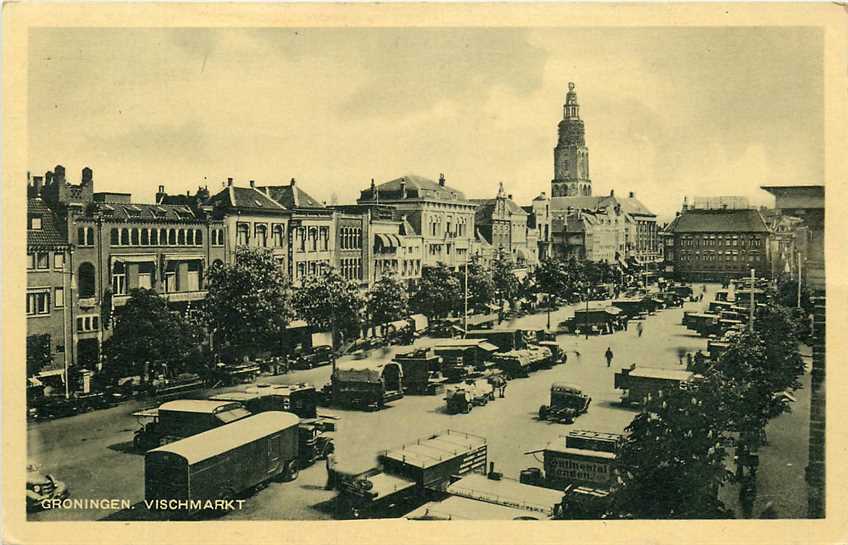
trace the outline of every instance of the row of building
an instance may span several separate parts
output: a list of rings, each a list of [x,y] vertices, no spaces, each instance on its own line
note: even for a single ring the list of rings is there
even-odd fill
[[[474,256],[489,263],[499,256],[508,256],[519,276],[550,255],[625,264],[629,260],[656,261],[660,255],[655,216],[631,194],[625,199],[614,196],[593,197],[588,169],[588,154],[574,86],[570,83],[554,155],[554,178],[551,182],[551,198],[543,191],[528,206],[519,206],[501,184],[493,198],[471,199],[440,176],[435,180],[411,174],[362,189],[356,204],[329,206],[306,193],[293,178],[283,185],[237,184],[230,177],[215,195],[202,186],[194,193],[171,195],[160,185],[153,203],[134,203],[131,193],[95,192],[92,169],[83,167],[78,184],[67,179],[64,166],[28,180],[27,297],[28,335],[49,339],[51,363],[40,371],[41,378],[63,376],[69,367],[98,369],[102,344],[109,336],[113,310],[125,304],[132,288],[155,288],[175,309],[188,310],[206,297],[205,272],[212,264],[232,262],[237,247],[267,248],[296,289],[307,278],[331,266],[366,291],[389,270],[413,284],[425,268],[442,263],[456,270]]]

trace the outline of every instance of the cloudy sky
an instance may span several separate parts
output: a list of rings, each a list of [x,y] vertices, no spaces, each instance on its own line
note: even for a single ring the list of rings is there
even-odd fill
[[[810,28],[390,29],[38,29],[29,36],[29,167],[38,174],[62,163],[74,181],[84,165],[94,169],[96,190],[132,192],[138,201],[150,201],[160,183],[174,194],[206,185],[216,191],[228,176],[239,182],[283,183],[295,176],[303,188],[320,200],[352,202],[373,177],[379,182],[412,173],[434,178],[444,171],[450,184],[476,198],[494,195],[501,180],[522,205],[551,186],[556,130],[568,81],[575,81],[586,129],[594,194],[633,192],[664,219],[678,210],[683,196],[744,195],[759,203],[769,203],[759,184],[823,184],[823,110],[822,35]]]

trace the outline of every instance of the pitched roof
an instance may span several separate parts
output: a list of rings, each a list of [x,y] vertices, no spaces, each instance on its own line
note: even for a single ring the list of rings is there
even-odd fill
[[[209,199],[209,204],[226,208],[230,208],[246,210],[284,210],[286,207],[256,188],[251,187],[245,188],[230,185]]]
[[[376,186],[379,198],[387,200],[403,200],[401,185],[404,184],[406,193],[406,199],[458,200],[463,201],[467,200],[464,193],[447,185],[443,186],[438,182],[424,177],[412,174],[407,175],[385,182]],[[361,200],[376,200],[370,188],[361,192]]]
[[[655,216],[655,214],[648,209],[635,197],[629,197],[627,198],[616,198],[621,205],[623,210],[627,213],[633,215],[644,215]]]
[[[739,209],[713,210],[697,209],[685,211],[672,222],[674,233],[698,233],[721,232],[768,232],[768,229],[759,211],[754,209]]]
[[[324,204],[320,202],[304,191],[296,184],[289,185],[271,186],[264,187],[261,189],[268,189],[273,199],[282,205],[289,209],[304,208],[326,208]]]
[[[190,206],[181,204],[153,204],[131,203],[99,202],[93,205],[107,217],[115,219],[132,220],[194,220],[198,219],[194,211]]]
[[[59,228],[59,223],[54,213],[41,198],[30,198],[27,202],[27,211],[29,216],[40,216],[42,224],[40,230],[27,229],[27,244],[28,248],[50,248],[68,245],[67,238]]]

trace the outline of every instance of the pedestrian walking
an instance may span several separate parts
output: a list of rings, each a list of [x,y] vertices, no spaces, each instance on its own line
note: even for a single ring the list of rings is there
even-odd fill
[[[505,398],[505,391],[507,386],[507,382],[506,378],[502,377],[500,378],[499,391],[499,397],[501,398]]]
[[[335,488],[337,480],[337,475],[336,471],[337,465],[337,460],[336,456],[334,452],[330,452],[326,458],[327,480],[325,486],[325,490],[331,490]]]
[[[628,326],[629,320],[626,316],[623,321],[624,329],[626,331],[628,330]]]
[[[638,337],[641,337],[643,333],[643,323],[641,322],[640,321],[637,325],[637,331]]]
[[[693,357],[691,353],[687,353],[686,355],[687,365],[687,370],[691,370],[693,365]]]
[[[607,361],[607,367],[609,368],[614,357],[613,350],[612,352],[611,347],[608,347],[605,353],[606,363]]]

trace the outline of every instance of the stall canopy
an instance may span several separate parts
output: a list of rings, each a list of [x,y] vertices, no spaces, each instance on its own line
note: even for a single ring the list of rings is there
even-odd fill
[[[425,330],[428,326],[428,319],[425,315],[421,314],[413,314],[410,318],[414,323],[415,330],[418,332]]]
[[[383,246],[387,248],[396,248],[402,246],[401,238],[397,235],[388,233],[375,233],[375,239],[380,241]]]

